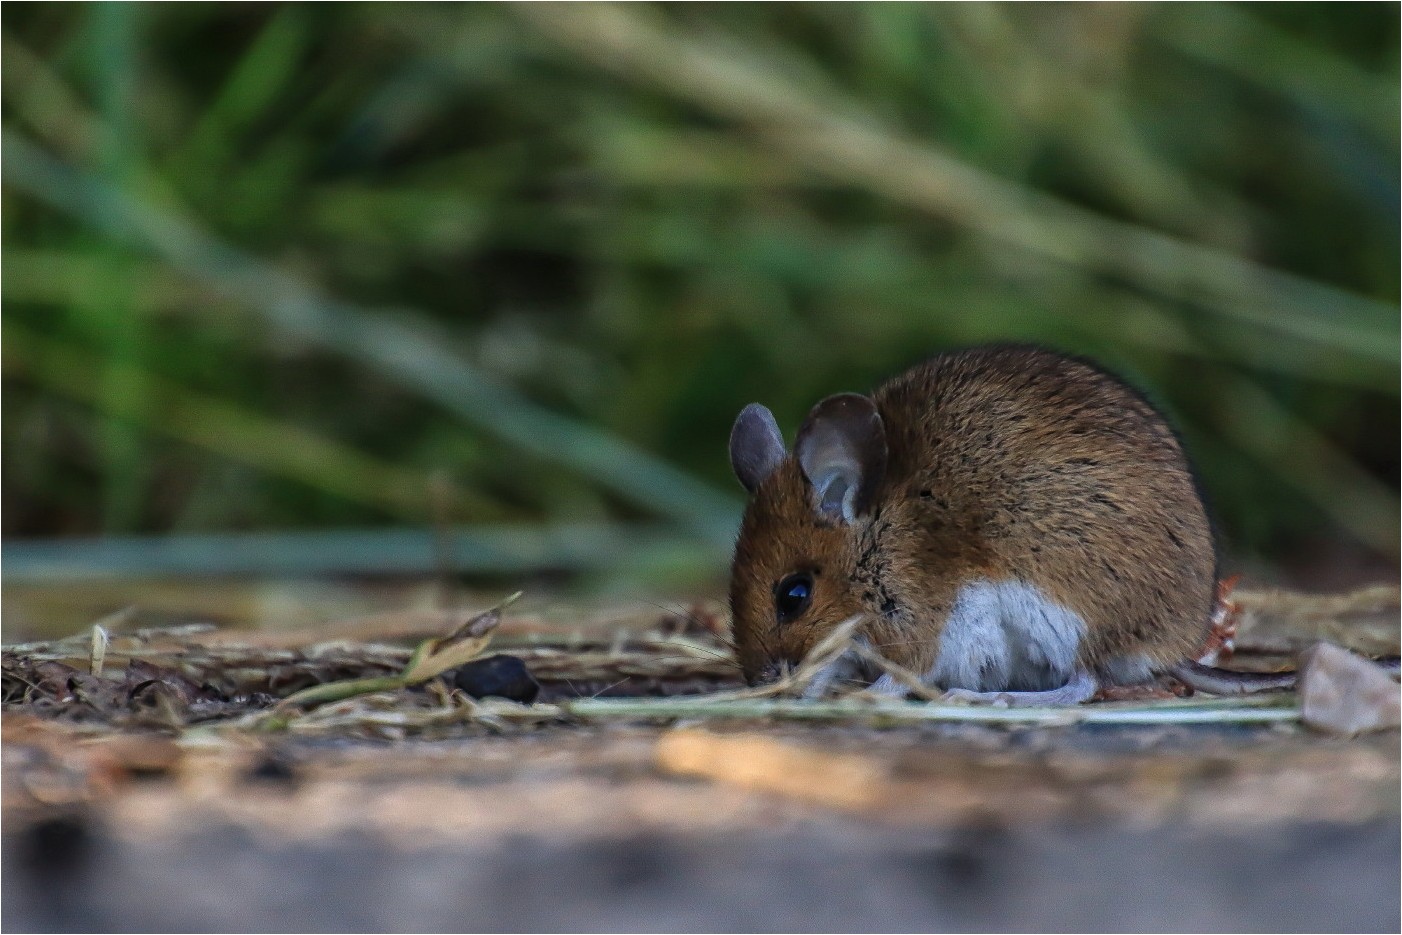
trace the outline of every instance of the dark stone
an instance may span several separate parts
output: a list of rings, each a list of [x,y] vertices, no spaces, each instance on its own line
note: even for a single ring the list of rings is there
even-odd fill
[[[20,839],[19,858],[24,870],[37,879],[50,882],[61,879],[71,879],[85,870],[90,861],[93,848],[93,835],[85,816],[79,812],[57,814],[38,821],[26,829]]]
[[[541,688],[522,659],[508,655],[496,655],[468,663],[455,669],[452,678],[452,684],[473,698],[498,697],[527,704],[534,702]]]
[[[295,785],[298,777],[295,767],[285,756],[277,752],[268,752],[260,757],[245,773],[245,779],[250,782],[262,784],[289,787]]]

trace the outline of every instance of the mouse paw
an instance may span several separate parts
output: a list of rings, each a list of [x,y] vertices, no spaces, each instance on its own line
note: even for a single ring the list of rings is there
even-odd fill
[[[889,674],[885,674],[880,677],[865,690],[871,694],[887,698],[903,699],[907,697],[910,691],[908,687],[898,681]]]
[[[968,702],[972,704],[1006,708],[1012,706],[1014,699],[1008,692],[981,692],[965,689],[956,688],[947,690],[944,694],[944,700]]]
[[[1079,672],[1065,685],[1056,689],[1040,691],[1019,691],[980,692],[964,689],[949,689],[944,698],[951,700],[959,700],[992,705],[999,707],[1013,707],[1056,706],[1080,704],[1091,699],[1099,687],[1097,680],[1088,673]]]

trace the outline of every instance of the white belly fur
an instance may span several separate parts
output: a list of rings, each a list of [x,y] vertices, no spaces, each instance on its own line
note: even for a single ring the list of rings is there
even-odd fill
[[[1066,685],[1076,673],[1078,653],[1087,625],[1078,615],[1051,600],[1031,585],[1015,581],[974,581],[961,588],[939,639],[936,661],[924,680],[942,688],[960,688],[982,692],[1005,691],[1045,691]]]

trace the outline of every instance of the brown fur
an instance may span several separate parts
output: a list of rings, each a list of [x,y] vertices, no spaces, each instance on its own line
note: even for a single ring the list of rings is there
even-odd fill
[[[850,526],[822,519],[813,511],[811,487],[791,454],[758,486],[746,511],[734,556],[730,597],[737,650],[747,677],[754,681],[768,664],[799,661],[834,625],[859,612],[868,617],[864,633],[885,656],[915,672],[927,671],[957,590],[970,580],[1021,580],[1082,617],[1087,627],[1080,663],[1093,672],[1123,654],[1144,653],[1162,670],[1188,658],[1205,640],[1215,593],[1216,561],[1210,525],[1181,444],[1160,415],[1127,385],[1084,362],[1032,347],[991,346],[938,356],[882,385],[872,395],[885,427],[889,461],[870,513]],[[773,589],[780,578],[805,569],[815,576],[813,603],[801,617],[781,626],[776,622]]]

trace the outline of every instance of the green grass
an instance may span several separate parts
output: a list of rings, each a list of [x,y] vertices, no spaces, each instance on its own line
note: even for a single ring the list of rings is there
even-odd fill
[[[459,523],[668,522],[708,543],[725,539],[738,498],[723,451],[730,420],[747,401],[764,400],[789,432],[822,393],[865,388],[940,348],[990,339],[1032,340],[1099,357],[1151,391],[1183,427],[1236,556],[1273,559],[1337,538],[1395,559],[1398,549],[1398,10],[1387,4],[885,5],[11,5],[3,11],[4,534],[11,536],[359,526],[427,521],[430,477],[448,477]]]

